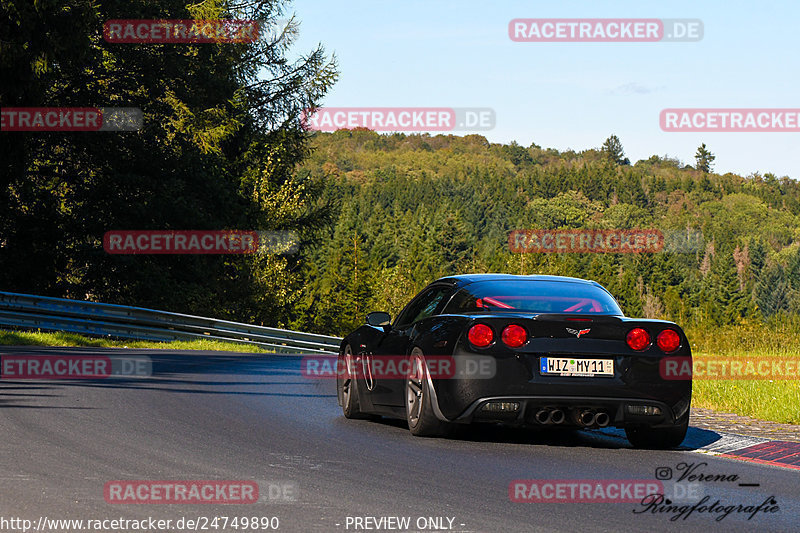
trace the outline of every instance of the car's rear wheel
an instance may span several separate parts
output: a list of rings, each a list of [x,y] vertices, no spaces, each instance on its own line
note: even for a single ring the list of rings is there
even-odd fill
[[[355,370],[355,362],[350,345],[346,345],[342,354],[339,358],[339,364],[338,368],[342,374],[340,379],[341,403],[344,416],[349,419],[361,419],[368,418],[368,415],[362,413],[358,394],[357,381],[357,373]]]
[[[636,448],[655,449],[670,449],[678,447],[683,441],[686,435],[688,429],[689,417],[688,412],[679,423],[671,427],[663,428],[653,428],[645,426],[633,426],[625,428],[626,435],[630,443]]]
[[[428,383],[428,371],[422,351],[415,347],[410,356],[410,372],[406,379],[406,417],[410,432],[416,436],[444,436],[449,428],[449,424],[441,421],[435,416],[432,407],[432,397]]]

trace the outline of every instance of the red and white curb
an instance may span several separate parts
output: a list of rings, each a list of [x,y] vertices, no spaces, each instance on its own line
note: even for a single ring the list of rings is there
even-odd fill
[[[796,470],[800,470],[800,442],[774,441],[768,439],[728,434],[720,434],[721,438],[713,443],[696,449],[692,451],[723,457]]]
[[[796,470],[800,470],[800,442],[781,441],[764,438],[717,432],[712,432],[718,437],[712,443],[702,444],[706,439],[696,431],[712,433],[711,430],[690,427],[689,434],[679,450],[773,466]],[[607,428],[598,431],[601,435],[625,439],[624,431],[616,428]]]

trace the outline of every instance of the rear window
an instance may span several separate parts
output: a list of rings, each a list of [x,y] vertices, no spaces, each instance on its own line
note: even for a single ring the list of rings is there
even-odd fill
[[[594,285],[560,281],[522,280],[511,281],[480,281],[472,283],[460,290],[453,298],[443,313],[490,312],[504,312],[561,313],[623,315],[622,311],[612,297],[604,290]]]

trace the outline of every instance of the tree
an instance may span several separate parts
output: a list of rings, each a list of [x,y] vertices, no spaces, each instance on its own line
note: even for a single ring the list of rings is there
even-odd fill
[[[141,131],[84,133],[52,132],[3,133],[0,167],[0,286],[7,290],[92,299],[224,316],[235,313],[239,319],[280,323],[288,313],[300,285],[296,265],[299,257],[257,256],[133,256],[104,254],[101,237],[107,230],[227,229],[296,231],[307,241],[307,233],[321,222],[321,211],[316,203],[317,183],[305,176],[295,176],[296,165],[307,155],[309,135],[301,128],[301,110],[318,105],[336,78],[336,65],[320,46],[296,60],[286,57],[298,31],[294,20],[272,32],[285,8],[283,0],[257,2],[161,0],[130,2],[97,2],[90,0],[11,0],[0,4],[3,50],[0,56],[0,106],[5,107],[139,107],[145,121]],[[112,19],[165,17],[173,19],[258,19],[262,37],[251,43],[144,45],[109,43],[101,35],[104,22]]]
[[[601,150],[610,161],[618,165],[630,165],[630,160],[625,155],[621,142],[617,136],[612,134],[603,144]]]
[[[704,142],[697,150],[695,155],[696,163],[696,168],[700,171],[706,173],[710,173],[712,169],[714,161],[716,157],[707,149]]]
[[[756,302],[764,317],[768,318],[780,312],[788,309],[789,305],[789,285],[787,281],[784,269],[779,264],[775,263],[767,266],[763,272],[756,285],[754,293]]]
[[[749,295],[740,289],[736,264],[732,253],[726,252],[716,254],[712,261],[712,266],[708,276],[704,280],[705,285],[703,293],[707,316],[712,322],[719,325],[734,324],[747,314]]]

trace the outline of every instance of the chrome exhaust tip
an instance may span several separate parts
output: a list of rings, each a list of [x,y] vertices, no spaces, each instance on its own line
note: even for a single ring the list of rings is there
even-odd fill
[[[610,417],[607,413],[603,412],[598,412],[595,417],[594,422],[600,427],[605,427],[609,425],[610,421]]]
[[[555,424],[561,424],[565,421],[566,417],[565,412],[560,409],[554,409],[551,413],[551,422]]]
[[[585,410],[580,413],[579,418],[580,424],[587,427],[595,424],[596,415],[593,411],[589,410]]]
[[[541,424],[547,424],[551,423],[552,418],[551,411],[547,409],[541,409],[535,413],[535,417],[536,421]]]

